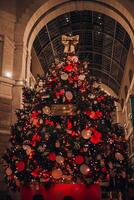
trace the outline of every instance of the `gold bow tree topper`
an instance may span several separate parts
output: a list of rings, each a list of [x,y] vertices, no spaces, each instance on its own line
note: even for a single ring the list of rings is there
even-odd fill
[[[64,53],[71,54],[75,54],[75,47],[79,42],[79,35],[72,36],[62,35],[62,40],[61,41],[64,46],[65,46],[64,49]]]

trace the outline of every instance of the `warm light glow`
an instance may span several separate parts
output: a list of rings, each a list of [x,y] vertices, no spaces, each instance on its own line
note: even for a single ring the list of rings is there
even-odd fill
[[[5,74],[6,77],[11,78],[12,77],[12,73],[8,71],[6,71]]]

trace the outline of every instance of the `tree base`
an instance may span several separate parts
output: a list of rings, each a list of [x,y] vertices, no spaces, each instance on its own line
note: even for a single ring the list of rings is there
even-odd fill
[[[82,184],[56,184],[58,185],[54,185],[48,189],[46,189],[42,186],[39,187],[38,190],[33,190],[30,188],[26,187],[21,190],[21,200],[27,200],[25,199],[32,200],[34,195],[37,194],[41,194],[44,198],[44,200],[63,200],[65,196],[70,196],[74,198],[74,200],[101,200],[101,190],[99,185],[93,184],[90,186],[86,186]]]

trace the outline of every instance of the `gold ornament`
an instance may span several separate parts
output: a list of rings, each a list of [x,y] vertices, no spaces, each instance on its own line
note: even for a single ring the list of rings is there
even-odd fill
[[[55,179],[60,179],[61,178],[63,174],[60,168],[58,169],[54,169],[52,172],[52,177]]]
[[[10,167],[9,166],[6,170],[6,173],[9,177],[12,173],[12,171]]]
[[[32,120],[33,124],[33,125],[37,126],[38,124],[38,119],[34,119]]]
[[[28,155],[30,155],[32,151],[31,147],[29,146],[27,146],[26,153]]]
[[[91,138],[91,133],[92,133],[90,129],[85,129],[83,130],[82,130],[81,134],[84,139],[88,139]]]
[[[46,113],[44,114],[49,115],[51,112],[51,110],[49,106],[45,106],[43,109],[43,113]]]
[[[56,157],[56,161],[58,164],[62,164],[64,161],[64,157],[59,155],[57,156]]]
[[[90,171],[89,167],[85,164],[83,164],[80,166],[80,170],[83,175],[88,175]]]
[[[72,104],[53,104],[55,105],[51,105],[51,115],[54,115],[52,116],[57,115],[55,116],[60,115],[71,115],[69,114],[74,115],[75,115],[76,106]],[[59,125],[55,128],[61,128],[61,126]]]
[[[27,156],[28,155],[30,155],[32,150],[30,146],[26,145],[25,148]]]
[[[27,146],[28,145],[24,145],[22,146],[25,151],[27,147]]]
[[[93,88],[96,88],[100,85],[96,82],[93,83]]]
[[[96,97],[94,96],[96,95],[92,94],[88,96],[91,98],[89,99],[94,99]]]
[[[43,124],[43,119],[40,119],[39,122],[41,124]]]
[[[64,179],[66,183],[71,183],[72,179],[72,176],[70,175],[63,175],[63,179]]]
[[[116,154],[115,152],[115,157],[116,159],[121,161],[125,159],[124,158],[122,154],[118,152]]]
[[[65,94],[66,97],[69,101],[73,99],[73,95],[72,92],[68,91],[66,91]]]
[[[68,78],[68,74],[67,73],[63,73],[62,75],[61,73],[61,79],[63,80],[67,80]]]
[[[46,156],[51,152],[47,150],[48,151],[43,152],[43,155]]]
[[[38,84],[40,86],[38,87],[43,87],[43,81],[41,79]]]
[[[82,75],[79,75],[79,80],[84,80],[85,79],[85,75],[84,74],[80,74]]]

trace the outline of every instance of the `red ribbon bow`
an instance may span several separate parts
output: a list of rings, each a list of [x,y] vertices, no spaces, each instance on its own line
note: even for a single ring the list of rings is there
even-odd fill
[[[45,120],[45,124],[50,126],[54,126],[54,122],[47,119]]]
[[[71,72],[73,70],[73,66],[69,64],[70,65],[65,66],[64,71],[67,71]]]
[[[93,134],[90,140],[93,144],[97,144],[101,141],[102,135],[100,132],[95,129],[92,130]]]

